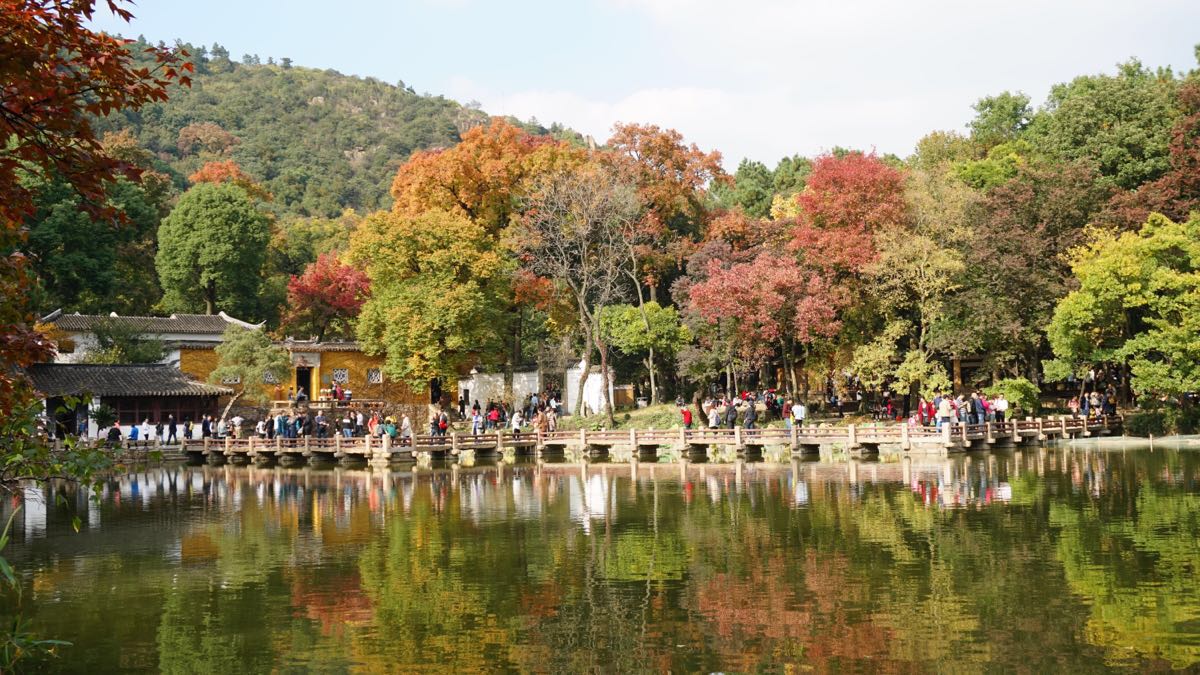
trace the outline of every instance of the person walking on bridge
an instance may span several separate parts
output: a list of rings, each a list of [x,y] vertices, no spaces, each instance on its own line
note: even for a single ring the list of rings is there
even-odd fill
[[[950,425],[953,413],[953,408],[950,397],[944,394],[938,403],[937,412],[938,419],[936,428],[941,429],[943,425]]]
[[[755,429],[755,422],[757,418],[756,403],[752,400],[748,402],[743,420],[745,429]]]

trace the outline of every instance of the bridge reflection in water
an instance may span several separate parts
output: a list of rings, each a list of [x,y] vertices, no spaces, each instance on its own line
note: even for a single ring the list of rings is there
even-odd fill
[[[980,671],[1200,667],[1200,594],[1192,577],[1200,528],[1200,457],[1187,451],[1020,448],[939,458],[896,456],[893,461],[796,457],[780,462],[689,463],[534,462],[416,465],[400,470],[169,465],[110,478],[96,503],[66,484],[26,492],[8,556],[24,577],[24,606],[39,633],[75,642],[53,670],[332,670],[579,671],[839,669]],[[83,520],[78,535],[56,500],[61,492]]]

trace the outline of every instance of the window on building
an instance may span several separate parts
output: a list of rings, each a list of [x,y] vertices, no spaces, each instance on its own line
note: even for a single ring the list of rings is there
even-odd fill
[[[377,368],[373,368],[367,370],[367,384],[382,384],[383,380],[381,369]]]
[[[240,384],[241,380],[239,375],[234,375],[234,376],[222,378],[222,384],[227,385],[235,385]]]
[[[332,382],[343,384],[348,384],[350,380],[349,377],[349,371],[345,368],[335,368],[332,372]]]

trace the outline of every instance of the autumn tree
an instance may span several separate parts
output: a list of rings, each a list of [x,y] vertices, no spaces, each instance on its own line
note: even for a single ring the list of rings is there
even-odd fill
[[[533,136],[507,121],[497,118],[486,125],[475,126],[464,133],[461,142],[449,148],[416,153],[401,167],[392,184],[393,212],[401,217],[410,219],[435,210],[462,217],[479,228],[480,245],[499,254],[505,250],[505,234],[519,214],[530,185],[541,176],[578,165],[586,161],[586,151],[551,138]],[[505,298],[500,312],[492,316],[490,331],[504,340],[498,347],[493,340],[486,343],[496,351],[481,355],[484,361],[502,366],[505,377],[505,397],[511,397],[513,369],[522,361],[526,346],[523,337],[528,331],[532,316],[529,306],[513,302],[515,293],[491,294],[494,299]],[[436,322],[438,317],[429,317],[427,321]]]
[[[632,187],[620,181],[611,171],[599,166],[585,166],[544,177],[532,184],[520,230],[516,233],[516,244],[523,266],[536,275],[550,279],[561,287],[574,300],[580,334],[583,338],[583,368],[579,385],[581,393],[589,373],[593,349],[599,353],[604,384],[603,389],[610,423],[615,423],[609,387],[609,349],[599,325],[599,318],[605,307],[619,300],[626,273],[627,258],[623,233],[639,216],[641,206]],[[582,411],[582,395],[576,403],[576,415]]]
[[[211,183],[215,184],[230,183],[242,188],[252,198],[263,201],[270,201],[274,198],[263,186],[243,171],[239,165],[231,159],[222,161],[210,161],[188,177],[189,182],[194,185],[202,183]]]
[[[283,319],[282,328],[300,335],[313,335],[319,343],[328,337],[347,338],[353,334],[352,324],[369,293],[369,281],[366,274],[359,269],[342,263],[333,254],[322,254],[317,260],[306,267],[303,274],[292,277],[288,284],[287,311]]]
[[[238,138],[215,123],[206,121],[189,124],[180,129],[177,139],[177,147],[180,153],[185,155],[200,152],[204,152],[216,155],[226,154],[239,142]]]
[[[752,261],[725,266],[715,260],[710,262],[706,279],[689,287],[689,304],[711,327],[732,319],[737,348],[745,362],[753,367],[762,366],[778,352],[793,392],[801,390],[795,367],[798,359],[804,360],[800,353],[818,341],[832,337],[840,326],[837,312],[846,299],[818,270],[802,267],[793,256],[767,250],[758,254]]]
[[[715,151],[705,153],[694,144],[686,144],[678,131],[653,125],[617,124],[607,144],[608,152],[600,155],[600,159],[614,169],[623,182],[635,187],[644,211],[632,226],[637,228],[637,239],[643,242],[636,251],[637,267],[634,273],[640,284],[646,286],[651,300],[656,300],[659,286],[665,282],[689,252],[690,244],[700,237],[707,218],[705,198],[711,182],[728,180],[721,166],[721,154]]]
[[[186,192],[159,228],[159,248],[156,264],[165,294],[163,304],[169,310],[214,313],[220,308],[243,314],[254,313],[270,231],[269,221],[242,187],[229,183],[220,184],[200,183]]]
[[[432,378],[451,376],[481,360],[485,362],[503,352],[505,334],[496,327],[504,325],[505,312],[511,304],[511,261],[485,228],[461,214],[432,209],[420,215],[382,212],[369,215],[353,234],[349,263],[364,270],[370,282],[371,294],[362,306],[355,329],[367,353],[384,354],[387,373],[422,391]]]
[[[873,235],[882,228],[902,224],[907,216],[904,195],[905,184],[903,172],[886,164],[873,154],[851,152],[840,156],[829,154],[816,159],[803,191],[796,196],[799,215],[793,228],[790,246],[806,263],[826,270],[855,274],[876,257]]]
[[[0,7],[0,139],[0,248],[0,334],[0,361],[8,366],[0,370],[0,448],[5,456],[3,480],[68,474],[86,480],[94,469],[93,458],[74,453],[52,457],[36,436],[37,400],[19,368],[50,357],[50,344],[33,330],[34,316],[30,300],[28,260],[21,252],[27,237],[26,220],[36,211],[36,188],[20,179],[21,174],[36,176],[38,180],[60,180],[80,195],[79,205],[99,220],[111,221],[119,216],[105,204],[109,187],[120,175],[136,182],[138,169],[104,151],[93,120],[120,109],[135,110],[150,102],[165,100],[170,83],[189,84],[190,67],[172,49],[154,48],[146,55],[154,66],[136,67],[123,39],[92,30],[88,25],[98,3],[126,22],[132,18],[124,0],[61,2],[54,0],[9,0]]]

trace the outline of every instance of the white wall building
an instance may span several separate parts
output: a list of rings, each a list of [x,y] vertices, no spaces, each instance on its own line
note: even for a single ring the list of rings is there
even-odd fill
[[[232,317],[223,312],[213,315],[187,314],[174,314],[169,317],[118,316],[115,312],[108,315],[97,315],[67,314],[58,310],[40,319],[41,324],[52,324],[57,332],[56,341],[58,348],[54,363],[82,363],[88,351],[96,347],[95,328],[104,323],[116,323],[132,328],[145,336],[161,340],[166,348],[162,363],[178,365],[180,358],[178,346],[182,344],[200,344],[214,347],[222,342],[223,333],[231,325],[252,329],[262,328],[262,324],[253,324]]]

